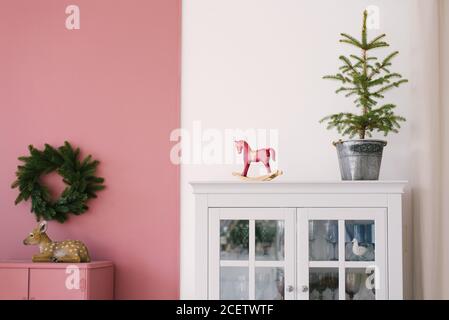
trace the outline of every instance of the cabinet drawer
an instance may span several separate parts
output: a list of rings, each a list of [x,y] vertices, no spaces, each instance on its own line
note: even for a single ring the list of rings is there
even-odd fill
[[[28,299],[28,269],[10,269],[6,268],[4,269],[0,269],[0,300],[24,300]]]
[[[86,284],[86,270],[83,269],[73,270],[67,274],[65,268],[59,269],[30,269],[29,300],[79,300],[86,299],[87,295]],[[79,271],[79,277],[75,274]]]

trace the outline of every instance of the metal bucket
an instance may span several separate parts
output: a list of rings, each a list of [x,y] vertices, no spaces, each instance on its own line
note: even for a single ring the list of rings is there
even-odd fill
[[[341,176],[342,180],[378,180],[382,158],[383,148],[387,145],[387,141],[377,140],[353,140],[343,141],[333,142],[337,149],[338,156]]]

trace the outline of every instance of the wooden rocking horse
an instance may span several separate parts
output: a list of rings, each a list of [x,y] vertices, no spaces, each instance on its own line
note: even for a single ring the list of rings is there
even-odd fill
[[[245,180],[267,181],[271,180],[284,173],[280,170],[276,170],[275,172],[272,172],[269,162],[271,158],[274,162],[276,160],[275,151],[273,148],[268,148],[256,150],[252,150],[247,142],[243,140],[238,140],[240,141],[235,141],[235,144],[238,154],[241,154],[243,150],[244,169],[242,173],[233,172],[233,175],[238,176]],[[249,177],[247,176],[250,165],[253,162],[262,162],[266,169],[268,174],[263,176],[255,177]]]

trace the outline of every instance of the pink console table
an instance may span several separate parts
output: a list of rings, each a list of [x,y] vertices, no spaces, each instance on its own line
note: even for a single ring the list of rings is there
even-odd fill
[[[29,261],[0,261],[0,300],[86,300],[113,299],[113,266],[112,262],[106,261],[99,261],[88,263],[71,264],[67,263],[33,263]]]

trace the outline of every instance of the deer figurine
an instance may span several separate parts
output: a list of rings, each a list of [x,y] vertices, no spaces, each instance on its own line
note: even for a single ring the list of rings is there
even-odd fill
[[[90,262],[89,254],[86,246],[81,241],[75,240],[66,240],[57,242],[53,242],[46,233],[47,229],[47,221],[41,221],[38,225],[22,242],[26,245],[38,245],[41,253],[33,255],[32,260],[34,262],[62,262],[71,263]]]

